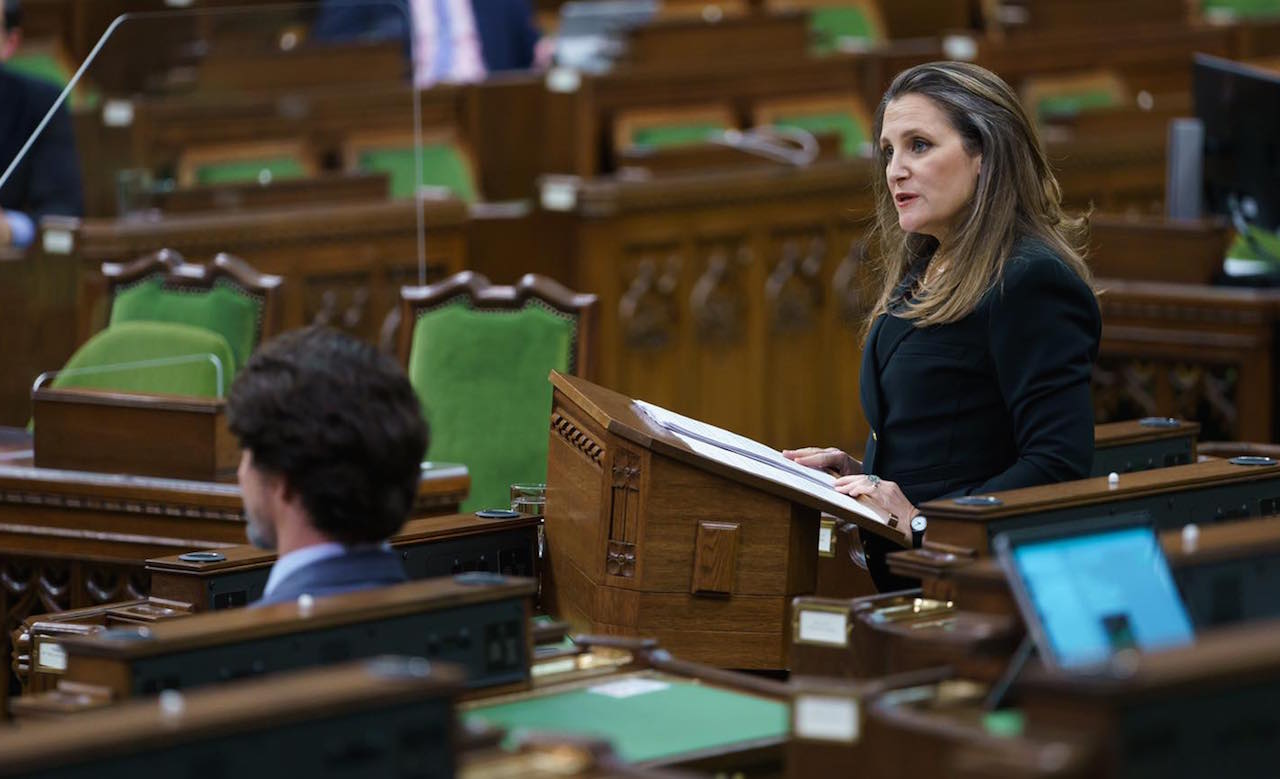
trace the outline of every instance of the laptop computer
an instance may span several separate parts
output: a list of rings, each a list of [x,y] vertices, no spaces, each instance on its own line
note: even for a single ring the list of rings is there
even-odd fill
[[[1139,512],[1002,533],[994,541],[996,554],[1007,575],[1030,636],[1046,667],[1078,669],[1101,665],[1121,650],[1149,651],[1191,643],[1194,639],[1193,628],[1148,513]]]

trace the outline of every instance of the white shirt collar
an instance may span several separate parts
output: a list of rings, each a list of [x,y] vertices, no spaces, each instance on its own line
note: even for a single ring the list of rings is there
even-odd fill
[[[347,552],[347,548],[337,542],[327,542],[300,548],[279,557],[271,569],[264,591],[264,596],[271,594],[279,583],[298,570],[319,561],[343,555]]]

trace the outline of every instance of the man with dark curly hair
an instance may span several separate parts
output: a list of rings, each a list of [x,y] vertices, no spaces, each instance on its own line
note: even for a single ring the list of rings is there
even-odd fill
[[[243,449],[238,474],[245,506],[248,538],[255,546],[279,551],[259,605],[291,601],[304,594],[322,596],[399,583],[407,579],[399,558],[384,542],[403,525],[413,505],[428,437],[417,397],[399,364],[369,345],[329,329],[313,327],[284,334],[265,344],[253,355],[232,386],[228,405],[229,425]]]

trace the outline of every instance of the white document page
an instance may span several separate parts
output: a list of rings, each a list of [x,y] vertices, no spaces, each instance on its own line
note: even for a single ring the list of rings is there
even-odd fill
[[[828,473],[799,465],[784,457],[778,451],[745,437],[637,399],[635,404],[658,425],[668,430],[699,455],[739,470],[797,490],[828,503],[885,525],[887,519],[855,499],[834,490],[835,477]]]

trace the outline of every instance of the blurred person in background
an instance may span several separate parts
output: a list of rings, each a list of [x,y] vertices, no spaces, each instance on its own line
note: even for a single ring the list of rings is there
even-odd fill
[[[0,189],[0,246],[27,247],[34,241],[39,219],[46,215],[80,216],[83,212],[83,197],[79,166],[69,114],[64,106],[60,106]],[[7,171],[57,99],[60,90],[52,84],[17,74],[3,65],[18,51],[21,40],[22,7],[19,0],[4,0],[3,20],[0,24],[0,175]]]
[[[489,73],[543,67],[550,63],[551,46],[540,38],[528,0],[322,0],[309,36],[314,42],[335,42],[401,40],[408,50],[412,40],[414,84],[424,89],[436,83],[468,83],[482,81]]]

